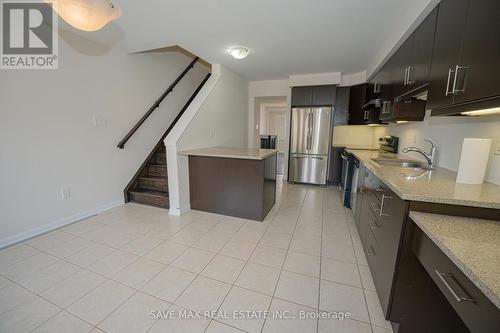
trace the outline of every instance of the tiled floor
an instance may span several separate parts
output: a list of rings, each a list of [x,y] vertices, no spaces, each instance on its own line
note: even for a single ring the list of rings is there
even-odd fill
[[[279,202],[263,223],[195,211],[179,217],[168,216],[165,210],[132,204],[128,204],[83,221],[0,251],[0,332],[172,332],[206,333],[243,332],[276,332],[391,333],[389,323],[384,320],[368,266],[350,213],[342,207],[339,194],[335,188],[323,188],[284,184]],[[284,311],[293,315],[303,311],[350,311],[352,320],[342,320],[310,318],[297,320],[273,318],[239,319],[222,317],[217,314],[248,310],[265,311]],[[216,311],[212,317],[161,319],[158,311]]]

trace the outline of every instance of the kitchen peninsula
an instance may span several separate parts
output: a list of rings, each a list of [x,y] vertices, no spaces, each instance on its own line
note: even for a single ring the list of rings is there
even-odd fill
[[[209,212],[262,221],[274,205],[276,198],[276,163],[277,149],[259,149],[215,147],[183,151],[179,154],[189,156],[189,183],[191,208]]]

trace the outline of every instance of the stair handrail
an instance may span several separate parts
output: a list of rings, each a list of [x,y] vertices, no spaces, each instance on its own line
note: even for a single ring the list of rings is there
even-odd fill
[[[129,198],[128,191],[131,189],[134,182],[139,176],[140,172],[149,161],[155,153],[156,151],[176,124],[198,94],[205,84],[210,77],[212,73],[207,73],[207,74],[187,101],[183,107],[179,112],[165,132],[142,164],[124,190],[125,202],[129,202]]]
[[[117,147],[121,149],[124,149],[126,143],[138,129],[160,104],[166,97],[170,93],[186,74],[190,69],[194,67],[195,63],[199,60],[199,57],[195,57],[193,60],[183,71],[176,79],[160,97],[148,110],[134,126],[125,136],[118,144]]]

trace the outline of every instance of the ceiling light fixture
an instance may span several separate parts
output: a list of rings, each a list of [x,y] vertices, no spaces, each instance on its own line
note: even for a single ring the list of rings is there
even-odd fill
[[[396,123],[401,124],[410,122],[406,120],[398,120],[400,121],[396,121]]]
[[[249,49],[245,47],[235,47],[237,48],[232,48],[227,50],[227,53],[234,57],[234,58],[239,60],[243,59],[247,57],[249,53]]]
[[[478,110],[471,111],[461,112],[462,115],[471,116],[472,116],[491,115],[500,113],[500,107],[496,107],[494,108]]]
[[[60,17],[69,24],[79,30],[90,32],[97,31],[101,29],[110,22],[119,18],[122,14],[122,10],[114,1],[106,0],[45,0],[45,2],[52,3],[53,10],[57,12]]]

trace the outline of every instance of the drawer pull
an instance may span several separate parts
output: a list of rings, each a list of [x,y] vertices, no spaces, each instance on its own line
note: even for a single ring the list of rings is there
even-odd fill
[[[369,220],[368,223],[369,227],[371,230],[373,232],[380,227],[379,226],[374,220]]]
[[[382,195],[382,197],[380,209],[379,214],[381,217],[384,216],[390,216],[390,214],[387,214],[383,213],[383,211],[385,199],[392,199],[392,197],[390,196]]]
[[[467,296],[459,296],[457,292],[454,290],[446,279],[447,278],[449,278],[455,281],[455,284],[459,285],[455,278],[454,277],[451,273],[443,273],[439,272],[436,268],[435,272],[446,287],[452,295],[456,300],[457,302],[466,301],[475,303],[475,300],[472,298],[464,291],[462,292]]]
[[[375,187],[376,192],[385,192],[385,189],[381,186],[379,185]]]
[[[373,246],[370,245],[369,247],[365,247],[366,254],[369,256],[373,256],[375,255],[375,251],[373,247]]]

